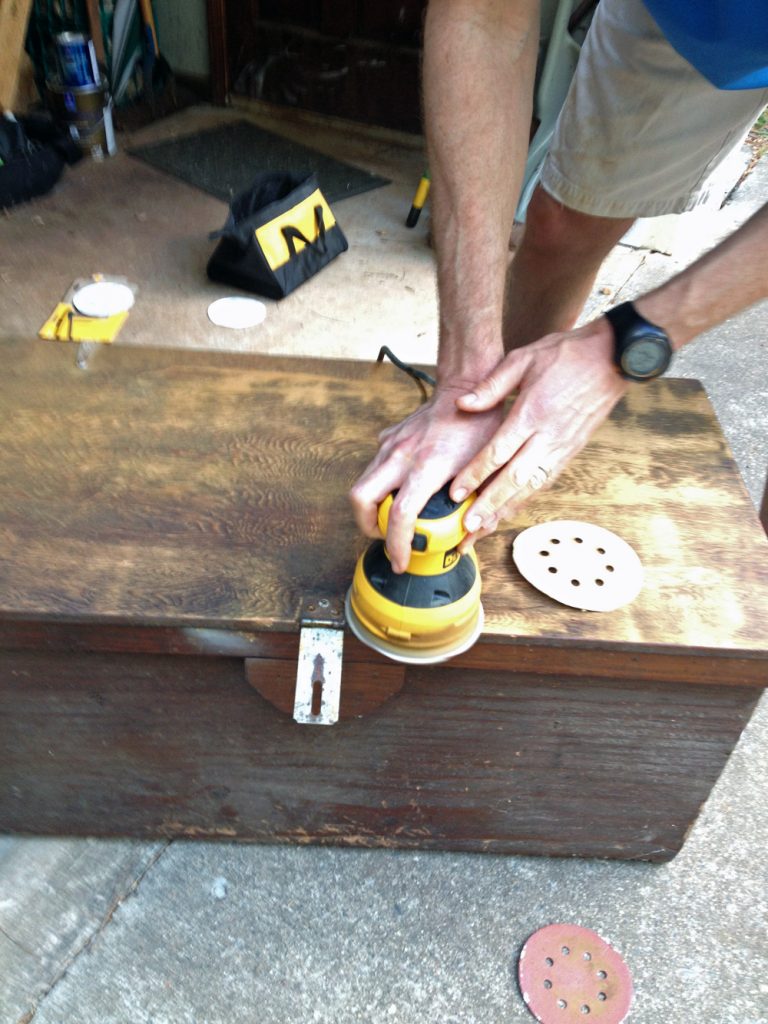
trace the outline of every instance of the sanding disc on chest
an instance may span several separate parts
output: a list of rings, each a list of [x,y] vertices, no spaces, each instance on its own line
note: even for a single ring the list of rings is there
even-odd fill
[[[513,559],[522,576],[541,592],[568,606],[591,611],[611,611],[630,603],[639,594],[643,581],[643,570],[639,557],[629,544],[611,531],[593,524],[571,520],[560,520],[532,526],[517,536],[513,545]]]

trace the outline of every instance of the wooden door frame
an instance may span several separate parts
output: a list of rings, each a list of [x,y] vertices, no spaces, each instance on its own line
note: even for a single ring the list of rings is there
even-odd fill
[[[231,79],[227,27],[227,0],[206,0],[208,35],[210,58],[210,77],[212,102],[221,105],[225,104],[231,88]]]

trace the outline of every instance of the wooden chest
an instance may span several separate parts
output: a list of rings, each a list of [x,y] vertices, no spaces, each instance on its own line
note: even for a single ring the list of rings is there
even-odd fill
[[[513,525],[477,546],[484,583],[485,632],[472,650],[440,666],[403,666],[375,654],[345,631],[340,722],[333,726],[299,725],[292,719],[300,620],[319,599],[338,609],[365,541],[355,530],[346,491],[374,452],[377,432],[415,408],[421,397],[415,382],[391,365],[103,347],[79,370],[71,347],[28,341],[4,343],[0,449],[0,829],[28,833],[195,837],[664,860],[675,856],[768,681],[768,545],[701,385],[671,379],[633,390],[553,489],[528,504]],[[554,519],[580,519],[606,526],[632,544],[645,565],[645,587],[631,605],[610,613],[585,613],[555,603],[522,580],[510,557],[513,536],[528,524]]]

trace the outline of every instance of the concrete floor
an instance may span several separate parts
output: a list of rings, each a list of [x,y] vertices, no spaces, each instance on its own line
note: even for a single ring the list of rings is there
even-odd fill
[[[593,928],[622,951],[634,976],[636,995],[631,1024],[768,1024],[768,816],[764,794],[768,773],[768,705],[763,700],[679,856],[668,865],[487,856],[232,845],[209,843],[0,838],[0,1024],[184,1024],[288,1024],[289,1020],[327,1024],[495,1024],[532,1021],[514,982],[517,956],[526,937],[544,924],[565,919]],[[139,287],[137,302],[117,343],[371,359],[385,343],[407,360],[433,362],[437,343],[434,267],[427,241],[428,215],[410,232],[403,224],[424,159],[418,141],[354,133],[251,113],[259,122],[391,179],[393,184],[334,205],[351,250],[292,296],[269,306],[265,324],[243,333],[214,328],[205,317],[208,303],[228,290],[206,281],[207,233],[223,223],[226,205],[127,156],[127,145],[197,129],[244,112],[200,107],[120,139],[121,153],[103,164],[86,161],[66,171],[54,194],[0,217],[0,338],[33,336],[74,279],[97,271],[125,276]],[[768,461],[768,382],[765,375],[768,308],[764,303],[718,329],[678,356],[673,372],[704,380],[756,506],[762,493]],[[676,258],[620,246],[607,258],[584,315],[637,294],[675,271]],[[764,160],[707,227],[704,247],[750,214],[768,196],[768,169]]]

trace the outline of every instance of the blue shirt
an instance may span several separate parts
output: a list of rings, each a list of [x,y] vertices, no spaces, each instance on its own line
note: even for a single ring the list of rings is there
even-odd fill
[[[734,90],[768,87],[768,0],[644,0],[647,8],[673,47],[717,88]]]

